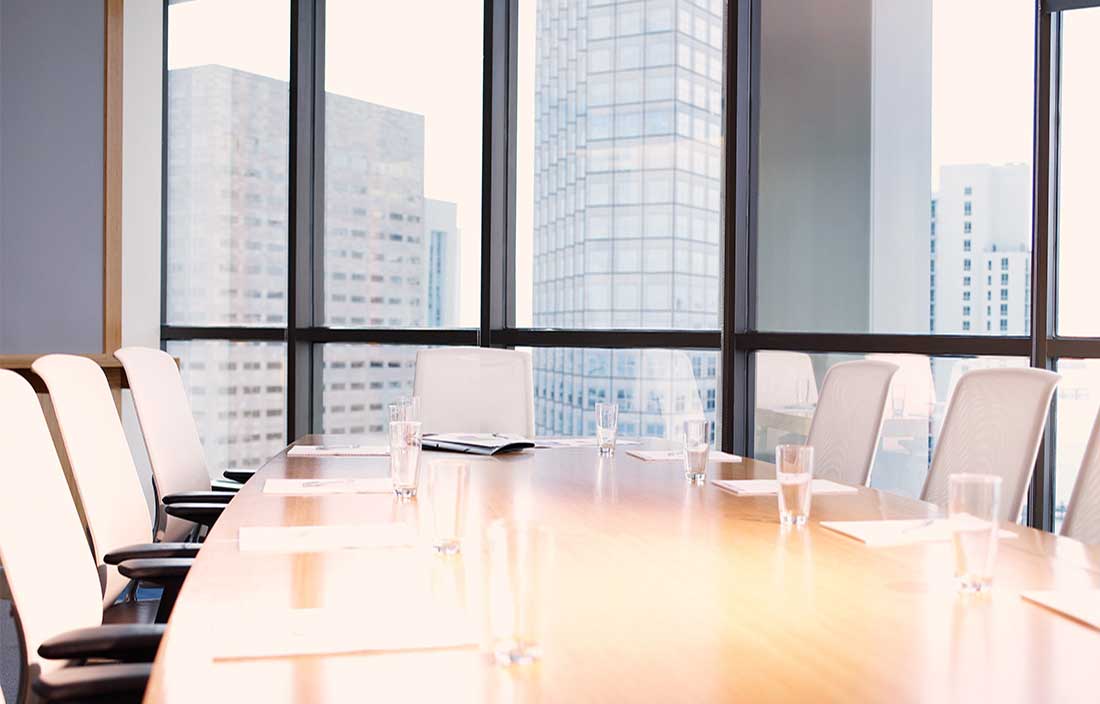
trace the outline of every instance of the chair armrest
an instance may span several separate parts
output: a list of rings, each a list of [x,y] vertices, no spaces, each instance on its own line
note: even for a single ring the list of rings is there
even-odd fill
[[[164,543],[152,543],[132,545],[118,549],[104,555],[103,559],[106,564],[117,565],[130,559],[163,558],[188,558],[195,557],[201,547],[201,543],[171,542]]]
[[[166,623],[170,615],[183,584],[193,562],[193,558],[151,558],[127,560],[118,565],[119,573],[133,580],[152,583],[163,587],[155,618],[155,623]]]
[[[234,497],[234,493],[219,491],[188,491],[165,495],[161,500],[164,505],[169,505],[183,503],[196,503],[223,504],[227,503]]]
[[[152,662],[164,632],[164,624],[111,624],[68,631],[52,637],[41,644],[38,650],[40,657],[55,660],[83,660],[92,658],[113,660],[121,662]]]
[[[119,702],[140,702],[146,688],[152,665],[148,663],[135,664],[108,664],[64,667],[38,676],[32,684],[33,691],[47,701],[89,700]]]
[[[193,562],[193,558],[147,558],[145,559],[133,559],[123,562],[118,565],[119,572],[128,578],[160,585],[180,584],[186,576]]]
[[[238,492],[242,487],[244,485],[238,482],[220,478],[211,480],[211,489],[215,492]]]
[[[226,504],[197,503],[187,502],[165,505],[165,511],[168,515],[197,523],[204,526],[212,526],[225,508]]]
[[[241,469],[228,469],[223,471],[223,476],[228,479],[242,484],[248,481],[256,472],[255,470]]]

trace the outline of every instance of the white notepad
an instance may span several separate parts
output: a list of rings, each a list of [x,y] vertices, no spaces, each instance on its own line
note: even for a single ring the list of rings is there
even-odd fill
[[[287,457],[352,457],[375,456],[389,456],[389,446],[381,445],[295,445],[287,451]]]
[[[346,608],[316,609],[297,609],[258,615],[243,627],[236,627],[210,640],[214,660],[284,657],[349,653],[387,653],[436,649],[473,647],[479,644],[478,631],[465,613],[457,610],[433,609],[429,608],[369,608],[365,611],[351,612]]]
[[[1097,629],[1100,629],[1100,590],[1094,589],[1082,589],[1078,590],[1036,591],[1021,592],[1021,597]]]
[[[265,480],[263,493],[268,494],[298,496],[331,495],[336,494],[391,493],[393,489],[392,481],[388,478],[346,478],[300,479],[273,478]]]
[[[535,438],[534,442],[536,448],[564,448],[595,447],[597,443],[595,437],[547,437],[543,438]],[[622,446],[639,444],[637,440],[618,439],[616,444]]]
[[[403,523],[383,523],[379,524],[308,526],[262,526],[240,527],[238,538],[238,547],[241,552],[262,552],[303,553],[335,551],[353,549],[409,547],[415,545],[415,534],[411,527]]]
[[[770,479],[742,480],[721,480],[715,479],[711,482],[720,488],[741,496],[759,496],[778,495],[778,480]],[[851,494],[858,493],[858,488],[822,479],[812,479],[811,484],[811,495],[840,494]]]
[[[903,520],[833,521],[821,521],[822,526],[861,541],[872,547],[886,547],[931,542],[944,542],[952,540],[952,524],[950,519],[909,519]],[[997,532],[1000,539],[1011,539],[1016,537],[1015,533],[1002,529]]]
[[[628,450],[627,454],[647,462],[683,461],[683,452],[678,450]],[[708,457],[708,462],[742,462],[742,457],[720,451],[711,450]]]

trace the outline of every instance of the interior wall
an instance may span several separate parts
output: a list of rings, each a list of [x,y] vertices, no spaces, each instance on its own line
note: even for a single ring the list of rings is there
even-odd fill
[[[102,344],[103,224],[103,144],[104,8],[102,2],[55,0],[2,0],[0,7],[0,257],[0,353],[13,354],[47,351],[99,352]]]

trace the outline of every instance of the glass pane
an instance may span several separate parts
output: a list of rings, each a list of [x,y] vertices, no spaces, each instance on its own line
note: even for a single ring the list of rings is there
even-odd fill
[[[1091,430],[1100,408],[1100,359],[1060,359],[1057,364],[1057,370],[1062,376],[1057,393],[1055,417],[1056,421],[1055,518],[1055,531],[1059,531],[1073,489]]]
[[[723,54],[724,1],[657,0],[617,2],[523,2],[519,3],[519,53],[516,201],[516,321],[520,327],[718,329],[720,271]]]
[[[1057,323],[1060,334],[1075,336],[1100,336],[1100,314],[1095,303],[1100,294],[1100,282],[1095,275],[1095,263],[1100,255],[1100,201],[1096,196],[1100,183],[1095,166],[1100,160],[1100,97],[1096,89],[1096,69],[1100,62],[1100,8],[1062,13],[1062,44],[1060,135],[1060,165],[1058,227],[1058,272]]]
[[[383,4],[351,0],[329,0],[326,5],[325,113],[324,324],[340,327],[473,327],[479,322],[482,158],[482,39],[484,3],[473,0],[411,0]]]
[[[540,436],[595,436],[594,408],[598,401],[613,401],[619,404],[618,429],[621,437],[647,437],[678,438],[685,419],[703,414],[714,422],[717,434],[719,415],[718,384],[718,351],[646,349],[613,349],[537,348],[532,350],[534,374],[536,434]]]
[[[282,326],[286,320],[287,292],[289,0],[197,0],[168,6],[167,251],[166,322],[180,325]]]
[[[917,498],[921,493],[949,399],[959,376],[974,369],[1029,366],[1026,358],[1000,357],[954,358],[905,355],[875,354],[868,357],[892,362],[902,367],[895,378],[870,482],[872,487]],[[776,444],[805,442],[824,376],[829,367],[839,362],[861,359],[863,355],[797,353],[768,351],[756,353],[755,457],[773,462]]]
[[[286,446],[285,385],[286,348],[284,343],[268,342],[193,341],[167,342],[167,351],[180,359],[180,369],[203,444],[209,468],[213,476],[219,476],[224,468],[256,468]]]
[[[411,346],[330,343],[322,345],[322,432],[328,434],[346,434],[374,436],[374,441],[380,444],[387,444],[388,405],[399,397],[412,395],[417,347]]]
[[[890,4],[888,13],[863,0],[761,2],[757,268],[758,327],[765,330],[900,333],[1023,335],[1029,331],[1031,180],[1035,3],[1031,0],[909,0]]]

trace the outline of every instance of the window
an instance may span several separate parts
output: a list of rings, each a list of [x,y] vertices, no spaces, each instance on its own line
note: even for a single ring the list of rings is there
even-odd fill
[[[190,400],[191,409],[200,433],[208,464],[211,468],[253,468],[281,450],[286,443],[285,392],[285,372],[286,346],[281,343],[232,342],[217,340],[169,341],[166,351],[180,360],[180,372]]]
[[[915,497],[920,494],[951,393],[960,376],[971,369],[1027,366],[1027,359],[994,357],[966,358],[929,357],[917,355],[867,355],[872,358],[895,362],[900,368],[892,388],[882,432],[882,439],[871,474],[871,487]],[[836,363],[865,357],[861,355],[819,354],[762,351],[755,353],[755,449],[757,458],[772,461],[776,443],[804,442],[825,372]]]
[[[956,271],[961,265],[964,235],[976,232],[970,217],[979,213],[998,225],[972,247],[1025,248],[1030,245],[1035,4],[1028,0],[997,2],[997,21],[977,22],[985,5],[975,0],[908,3],[875,13],[872,4],[847,4],[843,13],[830,13],[814,0],[759,3],[758,107],[755,247],[757,323],[761,330],[783,332],[908,333],[928,330],[930,289],[911,267],[923,265],[926,243],[910,234],[929,231],[929,214],[935,221],[937,270]],[[958,316],[940,316],[936,321],[935,333],[960,333]],[[958,301],[960,291],[941,282],[937,295]],[[977,54],[982,62],[966,61]]]
[[[963,270],[966,271],[970,271],[971,269],[971,260],[969,259],[964,259],[963,264]]]
[[[1000,307],[1000,315],[1003,316],[1007,316],[1008,314],[1008,305],[1006,304],[1001,304]]]
[[[1009,275],[1006,273],[1002,273],[1001,276],[1000,282],[1001,286],[1007,286],[1009,282]]]
[[[1100,103],[1096,99],[1096,83],[1097,47],[1100,43],[1100,7],[1062,13],[1060,134],[1058,212],[1058,310],[1056,316],[1058,332],[1063,335],[1082,336],[1100,336],[1100,317],[1096,313],[1095,302],[1100,295],[1100,281],[1095,272],[1097,258],[1100,253],[1100,242],[1097,238],[1096,224],[1100,219],[1100,202],[1096,197],[1097,184],[1096,165],[1100,158],[1100,135],[1095,127],[1100,123]]]
[[[962,311],[962,315],[965,316],[969,316],[971,312],[971,310],[970,306],[963,306]]]
[[[971,292],[968,290],[963,292],[963,300],[966,301],[970,301],[971,299]]]
[[[325,106],[324,321],[333,327],[472,327],[478,325],[481,228],[482,3],[462,0],[440,4],[425,0],[416,0],[379,6],[354,0],[327,0],[325,10]],[[386,240],[356,238],[355,233],[385,233]],[[446,55],[446,62],[425,62],[426,54]],[[400,67],[384,71],[364,71],[363,66]],[[364,280],[345,278],[354,272],[368,275]],[[369,299],[385,294],[384,303],[368,303]],[[385,281],[369,278],[380,273]]]
[[[165,322],[178,325],[277,326],[286,323],[288,186],[289,0],[271,0],[269,17],[259,24],[250,20],[254,4],[245,0],[181,3],[169,6],[167,113]],[[246,51],[238,48],[238,38],[231,32],[211,32],[209,28],[244,24],[252,27]]]
[[[1000,332],[1008,332],[1008,323],[1007,319],[1001,318],[1000,321]]]
[[[964,276],[963,279],[963,285],[964,287],[972,285],[971,284],[971,277],[969,276]]]
[[[968,253],[972,251],[971,250],[972,245],[970,239],[964,239],[963,244],[963,251]]]
[[[675,438],[688,417],[705,416],[717,422],[717,352],[650,349],[608,349],[540,348],[531,350],[533,356],[536,434],[541,436],[556,435],[576,436],[593,435],[595,431],[594,407],[597,401],[615,400],[620,405],[619,418],[620,433],[626,436],[651,436]]]
[[[1009,259],[1006,257],[1001,257],[1001,270],[1006,272],[1009,268]]]
[[[687,11],[691,20],[675,34],[661,16],[675,16],[663,3],[626,3],[612,7],[520,1],[516,178],[515,314],[518,327],[670,329],[719,329],[720,273],[723,49],[709,40],[723,32],[723,3],[703,3]],[[600,57],[605,46],[618,57],[614,63]],[[606,117],[595,108],[615,105]],[[674,59],[684,67],[675,72],[669,65]],[[587,101],[573,98],[586,87]]]
[[[399,396],[412,395],[417,347],[408,346],[328,343],[321,346],[322,415],[320,428],[323,433],[337,435],[374,435],[376,442],[385,443],[385,430],[388,426],[388,403]],[[364,400],[379,400],[368,405]]]

